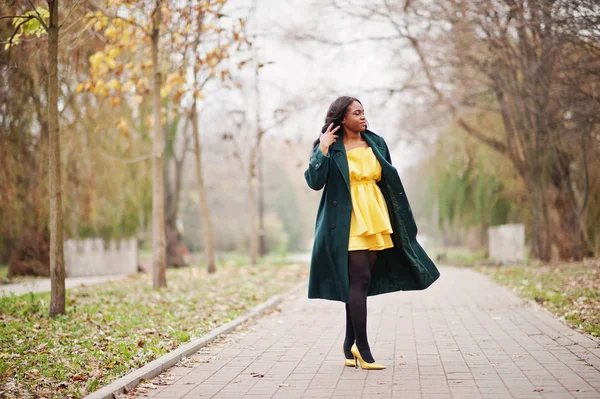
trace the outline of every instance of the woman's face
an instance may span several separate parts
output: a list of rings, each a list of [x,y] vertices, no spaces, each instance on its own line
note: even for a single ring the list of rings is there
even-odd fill
[[[345,116],[342,121],[343,126],[348,130],[354,132],[362,132],[366,130],[367,124],[363,106],[357,101],[355,101],[348,106]]]

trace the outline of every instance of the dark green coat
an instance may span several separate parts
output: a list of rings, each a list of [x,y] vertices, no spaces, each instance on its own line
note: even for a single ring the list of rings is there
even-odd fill
[[[328,156],[323,155],[318,145],[313,150],[305,176],[308,186],[314,190],[324,189],[317,214],[308,290],[308,298],[319,298],[347,302],[349,287],[348,262],[348,247],[351,215],[352,211],[348,165],[345,148],[341,138],[330,146]],[[374,153],[382,167],[382,178],[377,184],[380,188],[386,201],[393,231],[392,239],[395,247],[378,252],[376,264],[372,276],[368,296],[403,290],[423,290],[430,286],[441,274],[416,239],[417,227],[400,178],[396,169],[392,164],[388,147],[383,138],[366,129],[362,135]]]

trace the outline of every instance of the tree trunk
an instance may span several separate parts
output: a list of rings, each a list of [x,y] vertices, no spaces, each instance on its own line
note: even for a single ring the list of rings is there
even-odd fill
[[[250,243],[249,247],[250,265],[256,265],[257,263],[259,246],[259,241],[257,217],[257,200],[256,202],[257,176],[256,170],[257,164],[257,152],[256,147],[251,149],[250,156],[248,186],[249,193],[248,198],[250,233]]]
[[[153,285],[155,288],[166,287],[166,255],[165,232],[164,184],[164,170],[163,166],[164,138],[161,119],[161,99],[160,95],[161,83],[161,77],[159,61],[159,44],[161,17],[161,0],[156,0],[156,5],[152,15],[152,32],[151,36],[152,52],[153,94],[154,115],[153,150],[154,154],[153,159],[153,267]]]
[[[166,242],[166,263],[167,267],[183,267],[187,265],[184,258],[182,249],[183,245],[182,240],[182,236],[177,227],[178,206],[182,185],[182,168],[187,148],[184,148],[181,160],[177,160],[173,153],[170,159],[174,165],[175,181],[173,185],[170,182],[170,172],[168,167],[165,168],[164,176],[165,180],[166,208],[165,234]],[[167,164],[169,161],[165,161]]]
[[[256,112],[256,144],[251,148],[248,173],[249,173],[248,180],[249,198],[248,198],[250,230],[250,242],[249,249],[251,265],[256,265],[259,256],[260,244],[260,235],[258,219],[257,198],[257,192],[259,183],[257,174],[258,158],[260,154],[260,146],[262,137],[264,133],[261,127],[260,108],[261,108],[259,78],[259,71],[261,66],[257,65],[255,71],[255,90]],[[256,10],[257,4],[255,0],[254,5]]]
[[[196,107],[196,100],[194,100],[191,113],[193,134],[194,138],[194,151],[196,162],[196,171],[199,199],[200,203],[204,236],[204,248],[206,259],[208,273],[215,273],[216,271],[215,257],[213,237],[212,224],[210,217],[209,207],[207,203],[205,186],[202,171],[201,149],[198,124],[198,117]]]
[[[267,254],[266,241],[266,233],[264,223],[264,167],[263,169],[264,163],[263,154],[259,143],[258,152],[258,221],[259,243],[259,256],[263,257]]]
[[[532,247],[531,251],[533,257],[544,262],[549,262],[552,257],[552,240],[549,221],[547,205],[543,191],[543,185],[539,180],[531,179],[527,179],[529,190],[531,197],[529,201],[532,214]]]
[[[175,219],[171,220],[167,219],[165,231],[166,245],[166,260],[168,267],[172,267],[176,268],[183,267],[187,265],[184,258],[182,236],[177,227]]]
[[[577,261],[581,260],[588,248],[583,229],[580,215],[576,206],[571,184],[571,177],[567,166],[561,166],[559,162],[552,166],[555,169],[562,168],[564,175],[558,176],[556,174],[551,185],[551,195],[553,210],[551,217],[554,224],[552,229],[553,235],[553,241],[555,245],[560,259]],[[555,184],[555,180],[559,180],[562,184]]]
[[[59,25],[58,0],[50,2],[50,14],[48,30],[48,111],[49,133],[49,180],[50,202],[50,264],[51,292],[49,312],[50,317],[65,313],[65,270],[63,246],[62,205],[61,187],[60,132],[58,106],[58,53]]]

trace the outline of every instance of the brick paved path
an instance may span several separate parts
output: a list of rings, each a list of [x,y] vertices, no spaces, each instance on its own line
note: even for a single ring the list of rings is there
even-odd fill
[[[175,367],[153,381],[155,388],[136,393],[137,397],[172,398],[377,398],[600,398],[600,347],[598,343],[570,329],[538,307],[524,301],[486,277],[468,269],[442,266],[440,279],[425,291],[392,293],[369,298],[368,331],[375,360],[388,366],[384,371],[366,371],[343,366],[342,344],[345,318],[342,303],[305,299],[305,291],[283,303],[281,310],[263,317],[246,328],[203,350],[189,359],[187,366]]]

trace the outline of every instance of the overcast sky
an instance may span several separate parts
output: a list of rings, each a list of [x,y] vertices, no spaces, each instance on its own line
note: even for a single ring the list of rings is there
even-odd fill
[[[340,95],[352,95],[362,100],[369,123],[369,129],[383,136],[390,144],[394,164],[400,169],[414,163],[419,153],[418,146],[409,146],[402,140],[403,126],[398,122],[402,115],[401,104],[409,99],[397,97],[394,101],[388,101],[387,93],[371,92],[374,88],[393,87],[393,82],[402,81],[404,71],[393,64],[391,60],[398,62],[399,55],[392,56],[389,46],[398,52],[393,43],[387,44],[388,48],[377,42],[354,42],[370,35],[386,35],[386,27],[366,21],[357,23],[324,6],[327,1],[315,2],[308,0],[258,0],[258,14],[250,17],[249,30],[253,31],[257,22],[259,35],[256,40],[259,59],[273,63],[261,69],[261,118],[267,123],[274,109],[282,107],[292,98],[302,98],[306,108],[294,114],[285,125],[270,133],[290,137],[301,137],[306,141],[316,139],[322,125],[329,104]],[[323,39],[346,44],[340,45],[327,45],[308,40],[300,41],[289,38],[286,32],[307,33]],[[252,88],[245,90],[247,108],[254,108]],[[252,70],[246,70],[247,79],[252,79]]]

